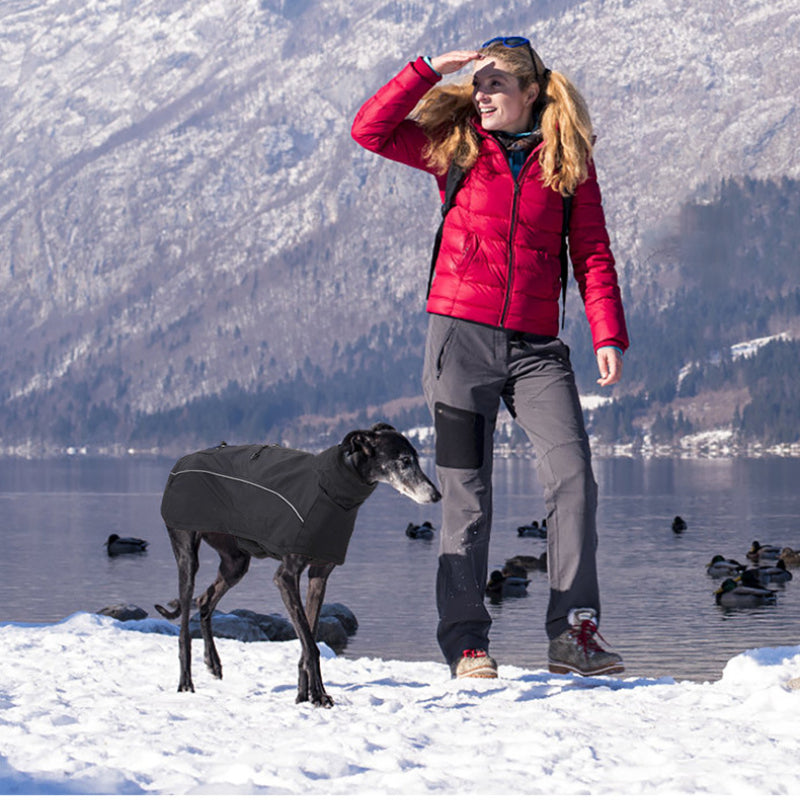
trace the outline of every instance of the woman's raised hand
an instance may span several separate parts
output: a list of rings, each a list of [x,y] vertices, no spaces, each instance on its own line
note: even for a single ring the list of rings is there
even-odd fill
[[[467,64],[479,58],[481,54],[476,50],[456,50],[437,56],[431,58],[431,64],[436,71],[443,75],[454,73],[462,68]]]

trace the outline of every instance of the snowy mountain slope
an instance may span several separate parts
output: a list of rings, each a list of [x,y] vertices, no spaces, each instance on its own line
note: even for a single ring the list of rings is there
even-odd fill
[[[667,0],[509,3],[488,9],[476,0],[442,0],[426,3],[397,0],[214,0],[201,4],[170,0],[50,0],[40,3],[6,0],[0,7],[0,308],[6,333],[0,340],[0,394],[28,429],[4,433],[4,439],[36,430],[45,438],[53,418],[79,413],[89,402],[144,412],[181,405],[187,399],[221,391],[233,379],[244,387],[270,384],[306,359],[328,370],[335,344],[344,345],[384,320],[398,326],[421,307],[437,203],[431,179],[359,150],[348,136],[351,119],[363,99],[413,56],[480,41],[498,32],[527,32],[549,65],[570,75],[589,98],[598,135],[597,160],[622,280],[630,289],[653,277],[650,243],[685,199],[712,192],[721,176],[767,177],[799,174],[797,88],[799,68],[790,56],[800,35],[800,11],[795,0]]]

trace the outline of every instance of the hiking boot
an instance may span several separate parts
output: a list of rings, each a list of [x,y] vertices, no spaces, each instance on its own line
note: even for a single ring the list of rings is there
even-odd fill
[[[568,616],[569,628],[550,642],[548,655],[550,672],[561,674],[573,672],[583,676],[592,676],[619,673],[625,671],[621,656],[615,653],[606,651],[597,643],[596,636],[605,642],[597,631],[596,613],[592,608],[571,609]]]
[[[461,658],[457,662],[453,670],[453,676],[457,678],[497,678],[497,664],[495,660],[489,656],[485,650],[477,649],[467,649],[463,651]]]

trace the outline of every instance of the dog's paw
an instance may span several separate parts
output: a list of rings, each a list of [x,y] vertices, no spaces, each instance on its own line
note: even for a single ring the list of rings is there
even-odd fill
[[[334,705],[334,701],[327,693],[323,692],[310,696],[308,692],[298,692],[296,699],[297,704],[306,702],[310,702],[315,707],[329,708]]]
[[[334,706],[334,701],[328,694],[323,692],[318,697],[312,698],[312,702],[315,707],[330,708]]]
[[[216,658],[212,657],[206,657],[205,664],[209,672],[216,678],[221,680],[223,676],[221,661],[218,656]]]

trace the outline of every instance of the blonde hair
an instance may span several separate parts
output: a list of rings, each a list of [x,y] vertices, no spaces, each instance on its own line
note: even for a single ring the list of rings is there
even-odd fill
[[[482,56],[500,60],[517,79],[522,92],[535,82],[539,85],[539,95],[534,106],[534,112],[539,113],[543,144],[539,156],[543,185],[554,189],[563,195],[572,194],[588,175],[588,165],[592,157],[593,132],[587,105],[577,88],[562,73],[546,70],[535,51],[524,46],[510,48],[499,43],[481,49]],[[427,162],[438,174],[444,174],[452,161],[468,171],[475,163],[479,154],[480,138],[472,123],[477,117],[472,95],[472,83],[437,85],[424,96],[412,114],[428,136],[429,142],[424,154]]]

